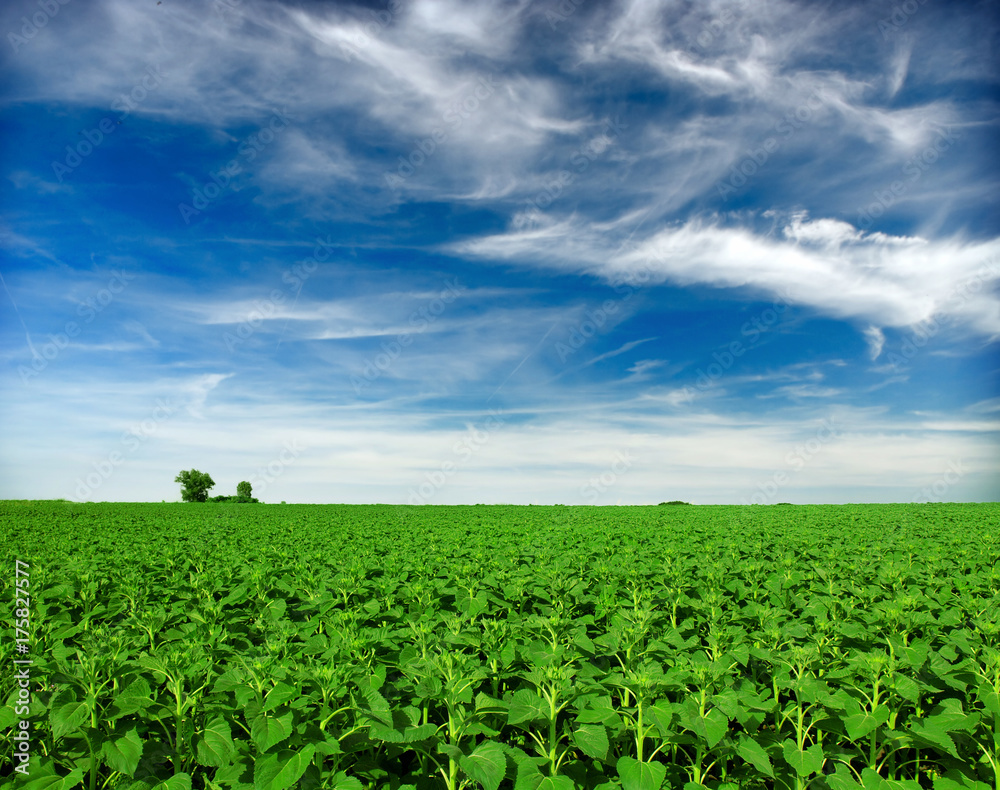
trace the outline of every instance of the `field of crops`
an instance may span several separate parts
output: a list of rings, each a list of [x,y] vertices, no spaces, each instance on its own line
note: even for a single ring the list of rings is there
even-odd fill
[[[15,659],[31,659],[28,707],[17,682],[5,683],[0,729],[6,737],[1,783],[33,790],[128,788],[267,790],[290,788],[514,788],[528,790],[700,788],[912,788],[1000,790],[1000,505],[952,505],[592,508],[488,506],[451,507],[90,504],[0,502],[0,537],[8,610],[27,622],[29,653],[15,653],[15,618],[5,619],[1,659],[6,679]],[[15,731],[29,719],[30,775],[14,774]],[[15,560],[30,568],[29,606],[15,604]]]

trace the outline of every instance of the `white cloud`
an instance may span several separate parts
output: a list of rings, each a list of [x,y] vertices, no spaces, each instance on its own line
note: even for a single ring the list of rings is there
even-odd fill
[[[231,377],[232,373],[226,374],[204,374],[184,385],[182,391],[186,409],[191,416],[201,419],[205,419],[205,407],[210,393],[218,387],[220,383]]]
[[[792,216],[790,224],[783,229],[785,237],[797,242],[811,242],[830,248],[839,246],[849,241],[859,241],[863,234],[849,223],[840,220],[824,219],[809,221],[806,212],[797,212]]]
[[[885,343],[885,337],[883,332],[877,327],[872,326],[866,328],[863,333],[868,344],[869,358],[873,361],[877,360],[881,354]]]
[[[724,225],[718,220],[696,219],[649,234],[626,251],[618,251],[617,244],[624,234],[593,233],[584,223],[567,220],[541,228],[510,231],[455,243],[451,249],[459,254],[600,275],[611,281],[642,274],[654,281],[682,285],[701,284],[727,288],[746,287],[810,307],[837,318],[862,320],[882,326],[904,327],[941,315],[967,329],[988,336],[1000,335],[1000,303],[985,284],[1000,279],[1000,268],[989,263],[1000,259],[1000,239],[969,242],[959,237],[936,241],[915,238],[892,239],[881,234],[864,234],[839,219],[805,222],[799,217],[786,226],[786,242],[762,235],[743,225]],[[974,294],[969,283],[980,285]]]
[[[908,70],[914,42],[910,38],[902,37],[893,55],[891,66],[891,72],[888,81],[888,92],[889,98],[894,97],[904,84]]]
[[[998,422],[975,415],[932,415],[892,418],[877,409],[854,409],[834,404],[785,408],[761,415],[723,414],[670,402],[669,392],[657,398],[554,404],[548,414],[499,410],[504,424],[487,432],[470,455],[455,451],[473,423],[481,432],[490,407],[483,403],[464,411],[427,409],[413,402],[397,403],[397,412],[380,403],[345,406],[284,398],[274,403],[266,391],[249,398],[236,387],[223,387],[226,376],[211,374],[135,387],[111,385],[106,395],[95,390],[69,410],[59,381],[36,388],[30,399],[8,393],[10,427],[7,445],[19,447],[16,461],[7,453],[2,483],[4,496],[73,496],[78,483],[116,449],[127,457],[89,498],[127,501],[177,499],[176,471],[194,466],[212,474],[223,494],[273,460],[287,442],[299,445],[301,452],[261,494],[265,501],[362,502],[402,503],[443,464],[453,462],[457,471],[427,500],[436,503],[526,501],[584,503],[587,481],[606,470],[617,452],[628,451],[634,463],[600,502],[651,503],[675,497],[702,503],[733,503],[753,497],[762,483],[782,471],[790,479],[773,501],[816,501],[816,491],[826,492],[825,501],[908,501],[920,486],[936,480],[951,459],[968,470],[948,494],[948,499],[984,500],[995,494]],[[123,451],[122,432],[153,418],[143,443],[133,451]],[[158,402],[189,405],[156,416]],[[816,444],[824,419],[835,431]],[[31,469],[44,459],[47,472],[43,481]],[[55,401],[60,407],[51,412],[42,407]],[[656,410],[636,410],[639,403]],[[802,462],[788,460],[798,452]]]

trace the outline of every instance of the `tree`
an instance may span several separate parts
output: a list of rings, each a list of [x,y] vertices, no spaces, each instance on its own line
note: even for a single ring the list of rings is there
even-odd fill
[[[252,488],[251,484],[247,481],[243,481],[238,484],[237,489],[237,496],[239,497],[252,498]]]
[[[192,469],[180,472],[174,480],[182,485],[181,494],[184,502],[206,502],[208,491],[216,485],[209,474]]]

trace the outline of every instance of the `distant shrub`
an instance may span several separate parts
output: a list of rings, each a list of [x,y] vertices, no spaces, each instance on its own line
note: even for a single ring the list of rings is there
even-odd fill
[[[690,503],[677,500],[673,500],[675,501],[663,502],[659,503],[659,506],[670,505],[690,505]]]
[[[223,503],[260,503],[257,498],[241,496],[238,495],[234,496],[225,496],[221,495],[207,499],[208,502]]]
[[[179,472],[174,481],[182,485],[181,495],[184,502],[204,502],[208,500],[207,492],[216,485],[209,474],[192,469]]]

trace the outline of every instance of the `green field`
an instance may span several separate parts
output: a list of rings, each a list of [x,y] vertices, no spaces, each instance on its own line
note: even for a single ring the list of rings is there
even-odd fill
[[[30,776],[13,775],[5,756],[3,784],[50,790],[124,788],[281,790],[285,788],[524,788],[528,790],[699,788],[1000,788],[1000,504],[941,505],[568,507],[484,506],[437,507],[0,502],[6,600],[29,634],[30,710],[18,712],[18,685],[6,685],[2,730],[13,734],[18,720],[30,719]],[[15,603],[15,560],[28,562],[28,607]],[[15,665],[15,619],[4,622],[3,667]]]

